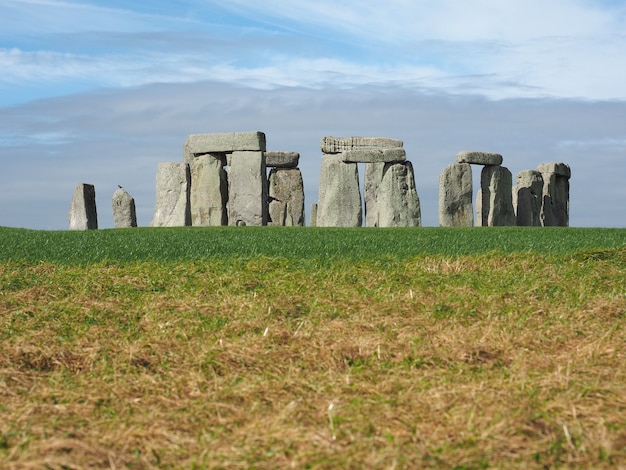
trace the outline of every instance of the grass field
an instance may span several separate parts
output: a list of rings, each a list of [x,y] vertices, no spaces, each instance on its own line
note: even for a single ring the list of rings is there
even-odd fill
[[[320,229],[229,227],[204,229],[153,229],[58,232],[0,229],[0,468],[585,468],[626,468],[626,229]]]

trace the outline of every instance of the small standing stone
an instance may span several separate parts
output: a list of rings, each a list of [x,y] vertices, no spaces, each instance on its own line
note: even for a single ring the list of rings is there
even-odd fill
[[[79,183],[75,189],[71,203],[68,217],[70,230],[94,230],[98,229],[97,213],[96,204],[95,186],[90,184]]]
[[[473,194],[472,171],[470,163],[453,163],[444,169],[440,176],[439,185],[439,225],[445,227],[470,227],[474,225],[474,221],[472,199]]]
[[[121,187],[115,191],[112,198],[112,206],[114,222],[114,226],[117,228],[122,228],[137,227],[137,223],[135,201],[133,197],[124,189]]]
[[[319,204],[315,203],[311,205],[310,225],[312,227],[316,227],[317,225],[317,215],[318,205]]]
[[[305,222],[304,205],[304,189],[302,175],[299,169],[295,168],[274,168],[270,171],[269,178],[269,218],[268,225],[289,226],[304,226]]]

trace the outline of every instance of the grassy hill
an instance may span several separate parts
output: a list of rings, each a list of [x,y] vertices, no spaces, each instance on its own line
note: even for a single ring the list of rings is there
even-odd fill
[[[212,228],[109,230],[90,232],[58,232],[0,229],[0,467],[5,468],[612,468],[626,466],[626,371],[624,361],[626,306],[626,229],[322,229],[318,228]]]

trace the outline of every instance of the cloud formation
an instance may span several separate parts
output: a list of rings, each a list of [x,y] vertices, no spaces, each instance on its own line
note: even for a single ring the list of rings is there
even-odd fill
[[[626,44],[626,7],[623,2],[582,0],[520,1],[474,0],[468,4],[452,0],[327,1],[178,0],[128,3],[121,0],[6,0],[0,3],[0,174],[0,225],[65,229],[69,199],[78,181],[96,184],[102,226],[112,226],[109,192],[121,184],[137,198],[140,225],[148,225],[153,214],[155,165],[160,161],[180,161],[185,137],[192,133],[256,130],[266,131],[271,149],[301,152],[308,205],[316,200],[319,169],[319,140],[326,135],[387,136],[404,140],[409,158],[413,161],[426,225],[436,225],[438,174],[463,149],[501,152],[513,174],[547,161],[564,161],[572,165],[572,226],[626,226],[625,196],[618,176],[626,173],[626,64],[622,59]]]

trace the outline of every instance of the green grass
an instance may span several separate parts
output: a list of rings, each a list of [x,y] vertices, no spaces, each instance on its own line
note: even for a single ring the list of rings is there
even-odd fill
[[[312,229],[228,227],[55,232],[0,228],[0,468],[260,468],[622,468],[626,466],[626,375],[624,349],[626,342],[626,231],[605,229]]]
[[[81,232],[61,231],[35,231],[19,229],[0,228],[0,261],[22,261],[33,262],[44,261],[69,264],[78,263],[155,261],[168,263],[191,260],[265,257],[325,261],[336,259],[365,260],[382,260],[386,258],[404,259],[420,255],[437,255],[454,256],[498,251],[504,253],[521,252],[558,254],[590,249],[600,250],[626,247],[626,229],[546,228],[422,228],[366,229],[255,227],[212,227],[208,228],[146,228]]]

